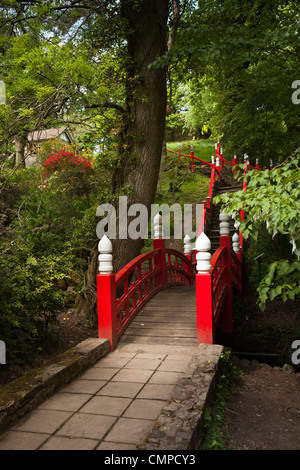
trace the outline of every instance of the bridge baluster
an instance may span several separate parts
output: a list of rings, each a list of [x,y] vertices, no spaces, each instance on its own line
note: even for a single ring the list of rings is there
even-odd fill
[[[226,279],[227,294],[224,303],[223,308],[222,323],[222,327],[223,333],[232,333],[232,294],[231,271],[231,249],[229,223],[229,217],[224,211],[219,214],[220,226],[220,235],[219,239],[220,247],[226,247],[224,258],[226,269],[225,273]]]
[[[196,248],[197,252],[196,257],[197,262],[196,269],[197,271],[195,279],[196,285],[196,300],[197,322],[197,338],[198,346],[200,343],[213,344],[213,297],[212,286],[211,263],[211,256],[210,252],[211,246],[211,242],[203,231],[196,241]]]
[[[112,244],[108,237],[104,235],[98,244],[99,256],[98,255],[99,263],[99,273],[97,276],[97,298],[98,320],[99,337],[109,339],[112,350],[117,346],[117,329],[116,306],[116,289],[115,274],[113,273],[112,258]]]

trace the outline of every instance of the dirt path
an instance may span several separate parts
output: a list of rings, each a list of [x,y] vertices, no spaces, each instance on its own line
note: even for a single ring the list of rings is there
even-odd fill
[[[291,346],[293,341],[300,338],[300,315],[299,302],[272,302],[263,314],[257,307],[255,297],[252,292],[245,292],[236,311],[235,332],[232,342],[233,351],[245,352],[249,359],[233,356],[233,361],[243,373],[227,404],[223,430],[226,436],[226,445],[229,450],[300,450],[300,367],[292,364],[291,357],[292,351]]]
[[[300,450],[300,373],[296,374],[288,365],[281,368],[277,366],[272,367],[264,363],[258,363],[257,361],[235,360],[237,366],[244,371],[237,389],[230,398],[226,406],[226,417],[224,423],[224,431],[227,436],[226,443],[228,450]]]

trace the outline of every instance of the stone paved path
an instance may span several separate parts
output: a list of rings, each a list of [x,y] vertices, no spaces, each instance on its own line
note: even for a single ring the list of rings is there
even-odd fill
[[[154,436],[151,442],[160,442],[161,447],[166,444],[155,435],[155,425],[159,424],[158,417],[165,407],[168,411],[162,418],[164,423],[167,417],[170,423],[168,430],[171,434],[163,433],[166,442],[172,447],[175,443],[174,430],[182,432],[183,422],[187,429],[188,418],[191,418],[189,428],[184,437],[187,442],[200,415],[212,382],[222,347],[215,345],[201,345],[197,348],[195,311],[191,305],[195,305],[194,292],[189,290],[188,297],[193,300],[183,302],[178,299],[182,292],[168,289],[169,293],[159,293],[152,299],[136,318],[127,335],[121,340],[117,349],[98,361],[70,383],[60,388],[52,396],[5,431],[0,437],[0,450],[136,450],[146,443],[147,436]],[[151,316],[159,303],[162,309],[156,331],[152,327]],[[176,329],[167,335],[169,322],[176,323]],[[180,411],[180,422],[176,417],[176,408]],[[161,294],[163,301],[158,300]],[[185,376],[189,378],[181,382]],[[185,397],[187,405],[185,410]]]
[[[153,428],[155,422],[163,407],[168,403],[175,385],[182,375],[196,350],[192,347],[160,346],[135,344],[122,346],[91,367],[77,379],[61,389],[37,408],[11,427],[0,437],[0,450],[30,450],[34,449],[63,450],[90,450],[95,449],[112,450],[136,450]]]

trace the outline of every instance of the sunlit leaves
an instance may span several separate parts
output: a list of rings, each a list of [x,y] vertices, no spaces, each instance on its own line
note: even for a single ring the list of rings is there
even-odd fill
[[[300,246],[300,177],[299,152],[283,163],[272,170],[259,171],[255,170],[248,171],[242,176],[247,182],[247,193],[240,191],[236,193],[229,193],[215,197],[215,202],[221,202],[226,212],[232,215],[241,222],[239,227],[245,239],[251,237],[256,239],[262,226],[266,228],[270,235],[274,238],[278,233],[287,236],[291,245],[291,258],[283,259],[270,265],[269,270],[259,287],[260,305],[262,309],[267,299],[273,300],[277,295],[284,300],[293,299],[299,294]],[[244,210],[245,219],[241,221],[240,210]]]

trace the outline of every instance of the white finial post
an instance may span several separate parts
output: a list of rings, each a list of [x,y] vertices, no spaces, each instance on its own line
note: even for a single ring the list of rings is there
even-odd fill
[[[191,262],[189,263],[183,262],[183,267],[188,273],[190,277],[192,273],[192,267],[191,263],[192,259],[192,250],[191,239],[189,235],[186,235],[184,238],[184,254],[186,258]],[[190,286],[193,283],[192,278],[190,278]]]
[[[190,255],[192,252],[191,239],[188,234],[184,238],[184,254],[186,255]]]
[[[229,217],[225,212],[221,212],[219,216],[220,224],[220,236],[229,236]]]
[[[239,235],[235,232],[233,236],[232,237],[232,247],[234,252],[236,253],[240,253],[240,248]]]
[[[99,273],[102,274],[111,274],[113,273],[112,256],[112,244],[107,235],[104,235],[101,239],[98,244],[98,249],[99,253],[100,253],[98,257],[99,263]]]
[[[211,243],[209,239],[203,231],[200,236],[198,238],[196,242],[196,248],[197,252],[196,257],[197,263],[196,268],[198,273],[209,273],[211,269],[211,262],[210,264],[211,258],[210,250],[211,248]]]
[[[178,158],[182,157],[181,156],[181,148],[179,143],[178,145]]]
[[[211,156],[211,162],[214,167],[215,165],[215,157],[213,156]]]
[[[220,167],[220,160],[218,156],[216,159],[216,167],[219,171]]]

